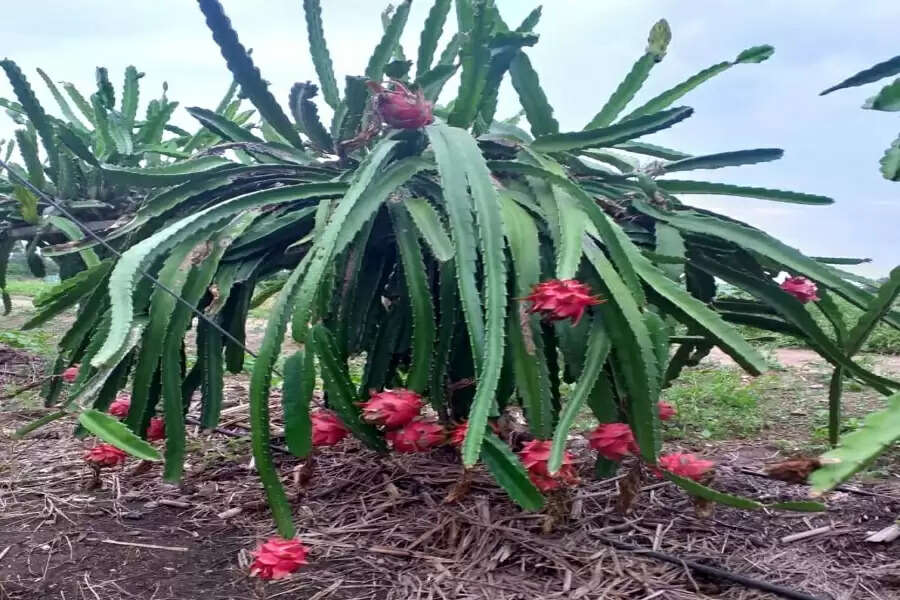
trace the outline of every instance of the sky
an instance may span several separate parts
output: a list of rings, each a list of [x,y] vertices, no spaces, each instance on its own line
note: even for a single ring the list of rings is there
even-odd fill
[[[860,109],[865,99],[880,90],[881,83],[819,97],[817,92],[864,68],[899,54],[896,35],[900,4],[893,0],[840,1],[836,0],[694,0],[676,3],[669,0],[545,0],[538,45],[527,50],[563,131],[579,130],[592,118],[644,50],[648,31],[657,19],[666,18],[674,34],[665,59],[656,66],[633,106],[716,62],[732,59],[746,47],[771,43],[777,52],[765,63],[735,66],[678,101],[695,109],[694,116],[667,130],[642,139],[698,154],[762,147],[782,147],[786,154],[780,161],[736,168],[692,172],[682,177],[816,193],[836,199],[831,206],[808,206],[742,198],[698,196],[683,199],[693,205],[716,210],[752,224],[811,255],[867,257],[874,261],[853,269],[863,275],[882,276],[900,262],[900,184],[882,179],[877,162],[900,129],[894,114]],[[141,109],[169,83],[168,97],[182,102],[173,122],[191,129],[197,128],[184,106],[216,107],[231,78],[196,4],[188,0],[131,1],[80,0],[74,5],[53,0],[31,0],[25,9],[9,13],[0,23],[0,52],[22,67],[49,113],[60,113],[34,68],[41,67],[54,79],[74,82],[86,95],[94,88],[94,67],[107,66],[118,91],[125,67],[132,64],[147,74],[141,81]],[[296,81],[317,80],[308,51],[301,0],[223,0],[225,10],[277,99],[286,105],[288,89]],[[379,16],[386,3],[370,0],[322,0],[325,32],[339,83],[345,75],[361,74],[381,33]],[[415,0],[401,44],[413,57],[431,0]],[[531,0],[496,0],[505,21],[516,25],[536,4]],[[505,118],[518,110],[518,100],[507,81],[501,92],[498,115]],[[11,122],[0,114],[0,138],[10,137]],[[6,78],[0,81],[0,97],[13,97]],[[450,82],[442,99],[451,100],[456,86]]]

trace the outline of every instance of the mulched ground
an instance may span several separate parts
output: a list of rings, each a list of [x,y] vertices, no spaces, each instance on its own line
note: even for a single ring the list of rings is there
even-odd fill
[[[900,487],[884,485],[830,495],[828,513],[809,514],[737,510],[720,506],[711,518],[698,519],[689,498],[670,484],[647,478],[630,514],[615,510],[622,478],[592,482],[590,455],[576,445],[583,484],[567,498],[558,499],[552,531],[546,532],[548,515],[521,513],[484,473],[477,473],[467,497],[449,505],[443,500],[459,479],[458,459],[450,449],[423,455],[379,457],[351,441],[318,456],[314,478],[306,490],[298,487],[299,460],[278,457],[301,537],[311,550],[309,565],[287,581],[265,585],[246,577],[247,551],[273,532],[255,473],[250,469],[247,439],[193,432],[185,480],[178,487],[161,482],[158,465],[146,472],[138,461],[104,474],[102,490],[86,490],[91,475],[79,459],[87,443],[71,437],[72,423],[52,424],[22,441],[11,439],[11,430],[35,417],[35,411],[0,412],[0,600],[58,598],[62,600],[388,599],[527,600],[548,598],[583,599],[769,599],[777,596],[693,574],[688,569],[612,547],[615,542],[668,553],[801,591],[818,599],[900,599],[900,545],[863,543],[867,534],[888,525],[900,509]],[[808,489],[747,474],[777,451],[762,445],[721,445],[715,487],[768,502],[805,498]],[[781,542],[784,536],[829,525],[832,531],[796,542]],[[19,369],[34,365],[30,359],[7,353]]]

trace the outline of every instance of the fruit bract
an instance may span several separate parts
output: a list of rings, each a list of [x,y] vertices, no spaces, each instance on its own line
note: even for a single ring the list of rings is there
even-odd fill
[[[532,482],[540,491],[550,491],[565,486],[575,485],[579,481],[574,469],[572,454],[565,450],[563,457],[562,465],[555,475],[550,475],[547,466],[551,451],[552,442],[544,440],[532,440],[524,444],[519,456],[528,473]]]
[[[166,438],[165,429],[165,420],[159,417],[152,417],[149,423],[146,435],[148,441],[156,441],[164,439]]]
[[[121,418],[127,417],[130,409],[130,395],[126,394],[120,394],[110,406],[107,412],[111,415]]]

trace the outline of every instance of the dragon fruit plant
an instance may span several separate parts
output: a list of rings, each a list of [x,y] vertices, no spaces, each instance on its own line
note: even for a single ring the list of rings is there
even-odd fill
[[[873,294],[827,260],[810,258],[756,228],[683,202],[680,194],[720,194],[822,207],[833,200],[817,195],[680,178],[679,173],[776,160],[782,150],[765,148],[698,156],[649,143],[644,137],[687,120],[693,109],[675,104],[698,85],[734,67],[764,62],[773,52],[770,46],[749,47],[731,60],[718,62],[631,108],[641,86],[665,56],[671,35],[665,20],[653,25],[645,52],[593,118],[577,131],[562,131],[527,53],[538,40],[539,8],[518,25],[506,23],[491,0],[456,0],[456,35],[442,36],[453,6],[450,0],[434,0],[415,50],[400,46],[411,3],[405,0],[386,15],[383,35],[363,70],[338,84],[327,49],[319,0],[302,2],[318,83],[295,83],[284,107],[276,101],[217,0],[197,1],[242,96],[252,102],[260,118],[248,124],[220,111],[188,109],[219,142],[183,162],[109,169],[121,180],[148,191],[136,212],[124,216],[113,234],[124,255],[91,267],[64,282],[46,298],[40,315],[80,304],[79,316],[61,343],[54,373],[80,362],[81,370],[59,412],[79,409],[82,424],[107,440],[148,454],[155,449],[140,446],[156,411],[165,419],[164,478],[179,480],[185,455],[185,416],[198,389],[200,422],[205,429],[217,426],[223,399],[223,373],[244,368],[244,331],[249,309],[271,298],[265,335],[253,361],[250,394],[252,452],[281,537],[294,539],[291,509],[270,452],[270,395],[275,371],[284,375],[281,399],[287,447],[300,458],[343,434],[317,410],[330,410],[351,435],[373,451],[420,451],[446,442],[458,446],[466,468],[482,462],[516,502],[528,510],[541,509],[544,491],[577,483],[576,465],[565,444],[576,416],[587,405],[601,424],[620,424],[592,436],[607,458],[632,454],[653,467],[661,449],[659,390],[717,346],[753,375],[766,369],[764,359],[731,325],[744,324],[799,335],[848,375],[886,391],[898,385],[855,364],[831,335],[820,328],[810,311],[831,311],[835,294],[862,308],[873,302]],[[518,455],[488,424],[514,404],[522,408],[531,438]],[[695,481],[708,466],[693,459],[664,474],[693,494],[727,498]],[[500,84],[509,77],[525,115],[502,120],[495,114]],[[783,273],[815,283],[818,300],[805,303],[778,285]],[[103,413],[120,388],[131,385],[131,402],[123,425]],[[748,293],[753,300],[722,297],[716,286],[722,280]],[[96,244],[89,240],[48,249],[52,255],[86,251]],[[197,362],[188,363],[184,339],[196,326]],[[366,355],[360,384],[351,379],[348,360]],[[325,406],[312,410],[316,376],[324,382]],[[177,301],[141,274],[146,271],[185,301]],[[280,356],[288,331],[300,349]],[[329,125],[320,118],[320,99],[334,112]]]

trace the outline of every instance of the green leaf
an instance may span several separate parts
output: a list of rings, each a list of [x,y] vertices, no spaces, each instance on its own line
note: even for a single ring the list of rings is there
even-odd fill
[[[591,327],[590,337],[588,342],[584,364],[573,393],[567,400],[560,415],[553,437],[551,452],[547,466],[549,472],[554,475],[562,465],[569,432],[584,404],[590,395],[607,359],[611,347],[611,343],[602,319],[594,316]]]
[[[822,205],[832,204],[834,200],[824,196],[774,189],[733,185],[720,183],[682,180],[660,180],[656,182],[662,190],[670,193],[720,195],[738,196],[801,204]]]
[[[268,84],[262,78],[258,68],[254,64],[250,56],[240,42],[218,0],[198,0],[199,6],[229,68],[236,81],[240,84],[242,94],[250,99],[261,115],[276,131],[295,147],[302,148],[303,144],[298,134],[268,89]]]
[[[179,104],[176,102],[169,102],[165,101],[161,104],[156,100],[152,100],[148,106],[147,115],[144,122],[136,135],[136,141],[148,145],[160,144],[161,140],[166,124]]]
[[[131,129],[131,125],[124,121],[120,114],[113,110],[108,113],[108,124],[110,137],[112,138],[115,148],[118,153],[126,156],[132,154],[134,149]]]
[[[589,221],[584,213],[579,209],[576,201],[564,190],[554,186],[552,195],[557,199],[559,231],[558,235],[556,273],[558,279],[570,279],[574,278],[582,257],[582,239]]]
[[[94,147],[98,156],[109,155],[116,151],[115,144],[110,131],[109,116],[101,98],[98,94],[91,95],[91,104],[93,108],[96,124],[96,130],[100,135],[94,137]]]
[[[531,145],[532,149],[538,152],[562,152],[581,148],[604,147],[611,146],[664,129],[687,118],[693,113],[693,109],[688,107],[678,107],[671,109],[629,120],[615,125],[576,132],[538,136]]]
[[[353,138],[357,135],[369,97],[369,92],[366,86],[366,77],[360,77],[346,76],[344,98],[334,113],[331,130],[332,137],[339,142],[345,141]]]
[[[335,340],[331,332],[320,323],[313,327],[311,337],[316,355],[319,359],[321,374],[331,407],[338,415],[349,430],[361,441],[374,450],[383,452],[386,448],[383,438],[377,429],[362,420],[360,410],[356,403],[357,397],[345,363],[340,359]]]
[[[559,133],[559,124],[553,116],[553,109],[540,85],[538,77],[527,56],[520,50],[511,62],[509,70],[512,83],[530,125],[532,134],[536,137]]]
[[[95,125],[94,111],[91,105],[73,84],[69,82],[62,82],[63,87],[78,109],[85,117],[91,125]]]
[[[331,216],[322,233],[317,236],[313,248],[309,251],[312,257],[299,291],[292,322],[292,333],[295,340],[302,343],[305,338],[312,307],[326,271],[334,256],[350,243],[366,222],[373,216],[390,193],[428,164],[416,158],[409,158],[396,162],[386,169],[383,167],[397,142],[382,141],[373,150],[357,171],[349,189]]]
[[[900,137],[899,135],[885,152],[880,161],[882,175],[887,179],[893,181],[900,181]]]
[[[449,236],[446,232],[440,216],[437,211],[425,197],[411,197],[404,199],[403,203],[413,220],[421,236],[427,243],[434,257],[443,262],[449,261],[454,255],[454,248]]]
[[[812,473],[809,478],[813,495],[819,495],[834,488],[868,465],[885,450],[900,438],[900,393],[896,393],[886,399],[887,409],[870,413],[865,419],[861,427],[842,437],[838,447],[822,455],[821,460],[824,465]]]
[[[365,71],[365,78],[377,82],[382,80],[385,66],[389,63],[399,42],[400,37],[406,24],[412,0],[403,0],[394,11],[381,39],[370,58]]]
[[[37,151],[36,142],[32,135],[27,130],[19,129],[15,133],[19,151],[28,172],[28,178],[33,185],[39,188],[43,188],[45,183],[43,167]]]
[[[760,63],[771,57],[774,52],[774,48],[767,45],[748,48],[741,52],[733,62],[726,61],[715,64],[699,72],[673,87],[661,93],[630,113],[621,120],[624,121],[660,111],[666,108],[704,82],[738,64],[747,63]]]
[[[656,401],[659,393],[659,368],[657,364],[653,344],[643,316],[632,294],[601,250],[587,238],[584,244],[585,254],[608,292],[609,302],[600,306],[600,312],[608,326],[614,349],[621,365],[630,397],[632,426],[643,457],[651,464],[655,463],[659,438]]]
[[[783,155],[783,150],[774,148],[761,148],[763,149],[744,150],[719,153],[702,156],[696,156],[683,159],[664,165],[662,170],[666,173],[700,169],[713,169],[759,163],[780,159]]]
[[[336,109],[340,101],[331,59],[326,42],[323,29],[320,0],[303,0],[304,13],[306,18],[308,38],[309,38],[310,52],[326,103],[334,109]]]
[[[416,79],[419,80],[424,74],[430,70],[437,44],[441,36],[451,5],[451,0],[435,0],[426,19],[420,38],[416,64]]]
[[[326,152],[334,152],[334,141],[319,119],[317,107],[312,100],[317,95],[318,89],[313,83],[306,83],[297,83],[291,88],[289,100],[290,109],[298,126],[311,140],[315,145]]]
[[[223,335],[206,322],[199,322],[197,329],[197,361],[195,368],[199,369],[201,396],[201,427],[208,430],[214,429],[217,425],[220,417],[223,398]],[[189,398],[185,402],[189,404]]]
[[[900,73],[900,56],[896,56],[888,60],[877,64],[869,68],[859,72],[839,83],[820,92],[820,96],[825,95],[837,90],[852,87],[863,85],[874,82],[886,77]]]
[[[537,6],[524,18],[520,25],[516,28],[515,32],[531,32],[538,23],[542,13],[542,6]]]
[[[766,504],[766,508],[774,510],[786,510],[800,512],[823,512],[827,510],[827,508],[823,503],[812,501],[784,501],[786,502],[781,502]]]
[[[883,111],[900,111],[900,77],[892,83],[886,86],[875,96],[867,100],[862,108]]]
[[[110,81],[108,74],[108,70],[104,67],[97,67],[96,72],[97,94],[98,98],[105,108],[110,109],[115,109],[115,96],[114,89]]]
[[[755,510],[764,508],[765,505],[757,501],[743,497],[729,494],[715,490],[690,479],[684,478],[667,471],[662,471],[663,476],[692,495],[724,505],[747,510]]]
[[[58,126],[56,130],[58,136],[61,142],[79,158],[94,166],[100,167],[100,163],[97,159],[84,143],[79,136],[66,126]]]
[[[883,393],[888,389],[899,386],[895,382],[878,376],[864,369],[852,361],[837,344],[826,335],[803,304],[792,296],[782,290],[772,280],[762,280],[731,267],[717,260],[713,260],[705,256],[695,255],[692,259],[692,264],[747,291],[774,308],[786,319],[802,330],[816,350],[829,362],[837,366],[843,366],[850,373],[869,383]]]
[[[633,256],[632,261],[638,274],[645,283],[665,300],[667,305],[681,316],[681,320],[716,340],[717,344],[740,365],[752,374],[757,375],[768,369],[765,360],[743,337],[738,331],[724,322],[719,315],[667,277],[643,256]]]
[[[679,160],[692,157],[691,155],[680,151],[653,144],[642,142],[633,141],[616,145],[615,148],[621,150],[668,160]]]
[[[467,37],[462,46],[460,56],[462,69],[458,93],[447,121],[449,125],[466,129],[470,127],[475,120],[487,80],[491,56],[491,51],[488,46],[493,26],[492,14],[487,0],[478,0],[474,3],[473,20],[473,28],[465,30]]]
[[[435,320],[430,287],[416,232],[408,213],[399,204],[402,200],[388,201],[388,206],[398,249],[400,254],[413,316],[413,332],[411,362],[406,382],[406,387],[418,393],[424,393],[427,388],[431,363],[431,356],[435,341]]]
[[[121,105],[121,114],[124,122],[128,128],[129,134],[134,123],[137,111],[139,95],[139,79],[143,77],[143,73],[139,73],[133,65],[126,68],[125,74]]]
[[[542,341],[539,318],[535,315],[528,315],[523,300],[515,299],[511,307],[508,328],[509,333],[508,348],[511,355],[517,391],[524,409],[530,431],[539,439],[547,439],[552,435],[554,417],[551,396],[549,374]],[[515,294],[523,299],[540,279],[540,245],[537,227],[533,218],[506,195],[501,195],[501,205],[505,232],[512,257],[515,274]]]
[[[217,156],[204,156],[157,167],[123,167],[107,164],[102,166],[105,176],[110,182],[121,185],[152,188],[153,187],[166,187],[188,181],[197,174],[219,170],[225,167],[235,165],[231,161]]]
[[[133,317],[132,293],[137,275],[150,261],[159,256],[184,239],[214,226],[242,211],[265,205],[296,201],[306,198],[335,196],[347,189],[344,183],[323,183],[319,184],[303,184],[259,191],[235,197],[192,214],[162,229],[128,249],[118,261],[112,273],[109,285],[112,321],[109,335],[102,349],[95,358],[97,367],[109,359],[122,344]]]
[[[481,355],[481,361],[476,360],[478,381],[469,416],[469,428],[462,448],[463,462],[468,467],[477,461],[487,425],[488,413],[492,405],[503,363],[504,346],[503,339],[506,304],[506,281],[503,228],[497,195],[487,166],[476,142],[469,133],[462,129],[436,124],[428,126],[426,130],[433,146],[443,187],[448,196],[447,201],[451,203],[450,191],[456,189],[454,196],[465,198],[469,187],[479,234],[483,272],[483,299],[486,317],[483,345],[472,345],[474,352]],[[461,172],[447,169],[450,162],[459,164]],[[471,313],[466,313],[467,319],[471,319]]]
[[[21,329],[26,330],[39,326],[55,316],[77,304],[97,287],[112,267],[112,261],[107,260],[97,265],[81,271],[69,278],[62,281],[51,289],[43,293],[34,299],[36,314],[23,325]]]
[[[74,113],[65,98],[60,92],[50,77],[41,69],[37,68],[38,73],[44,81],[62,111],[65,118],[73,125],[80,130],[86,131],[86,128]]]
[[[18,185],[13,185],[13,196],[19,206],[18,207],[21,218],[28,224],[35,225],[39,222],[38,197],[25,187]],[[31,251],[29,254],[33,254]]]
[[[28,81],[16,63],[8,59],[0,60],[0,66],[4,69],[14,92],[29,120],[33,124],[39,135],[50,164],[49,171],[51,179],[55,179],[58,168],[58,152],[56,146],[53,129],[49,119],[34,93]]]
[[[131,432],[125,425],[115,418],[93,409],[86,409],[79,414],[78,420],[80,424],[105,442],[109,443],[131,455],[144,460],[155,461],[161,460],[159,453],[154,447]]]
[[[251,443],[254,459],[266,496],[280,535],[287,539],[294,537],[295,529],[292,519],[292,511],[270,453],[269,408],[269,395],[273,368],[278,357],[284,338],[285,328],[301,277],[307,268],[309,253],[291,273],[269,313],[265,333],[252,370],[250,386],[250,407]]]
[[[671,37],[671,32],[668,24],[665,19],[661,19],[651,29],[645,54],[640,57],[603,107],[586,126],[585,129],[592,129],[609,126],[631,100],[647,79],[653,66],[662,60]]]
[[[188,113],[199,121],[207,129],[218,136],[230,141],[241,141],[262,143],[263,140],[250,132],[248,129],[240,126],[233,121],[215,112],[198,107],[186,107]]]
[[[675,282],[679,282],[684,274],[684,265],[686,248],[684,240],[679,231],[675,228],[663,223],[655,223],[655,252],[657,257],[652,260],[667,276]],[[662,264],[658,257],[664,257],[674,259],[671,263]]]
[[[534,511],[542,509],[544,505],[544,498],[531,481],[526,470],[518,458],[502,440],[492,433],[487,432],[481,454],[481,458],[496,481],[510,496],[515,502],[525,510]]]
[[[852,356],[860,350],[880,320],[890,312],[896,300],[900,294],[900,267],[895,267],[890,273],[887,280],[881,286],[864,313],[860,317],[848,336],[846,346],[848,355]]]
[[[315,386],[315,368],[313,360],[315,354],[310,350],[302,348],[286,359],[284,367],[284,379],[282,393],[282,399],[285,439],[289,450],[296,456],[300,458],[306,457],[312,449],[312,427],[310,415],[310,404],[312,400]]]

